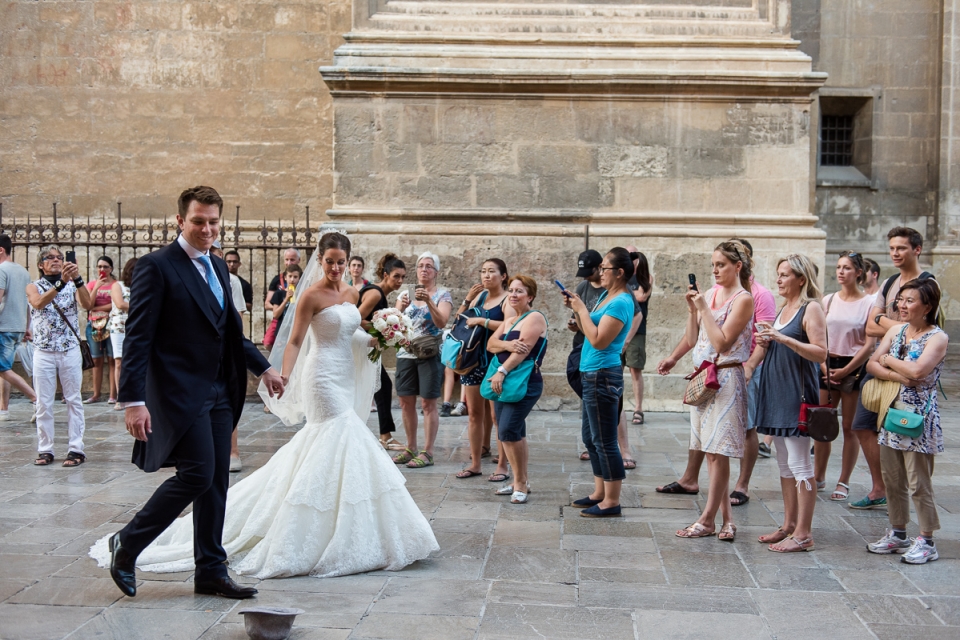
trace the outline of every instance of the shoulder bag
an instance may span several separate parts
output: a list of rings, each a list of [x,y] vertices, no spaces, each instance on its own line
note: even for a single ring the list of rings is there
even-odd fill
[[[468,374],[481,364],[486,348],[484,339],[486,335],[483,326],[468,326],[467,322],[469,318],[481,317],[483,313],[482,306],[486,299],[487,292],[485,290],[478,299],[478,304],[474,307],[468,309],[458,317],[453,327],[443,340],[441,351],[441,360],[444,366],[461,375]]]
[[[804,393],[804,374],[803,357],[797,354],[799,359],[801,403],[799,413],[798,428],[801,433],[808,436],[814,440],[822,442],[831,442],[837,438],[840,431],[837,408],[829,404],[825,405],[806,403]],[[827,355],[825,364],[828,385],[828,403],[832,392],[829,383],[830,377],[829,354],[829,335],[826,331]]]
[[[926,405],[921,413],[893,408],[889,409],[884,419],[883,429],[890,432],[909,437],[913,439],[919,438],[923,434],[925,426],[924,421],[932,403],[933,398],[937,392],[935,387],[933,391],[929,396]]]
[[[490,380],[497,373],[497,369],[501,366],[498,358],[492,358],[480,387],[480,393],[485,399],[506,403],[518,402],[526,396],[530,377],[538,367],[537,363],[546,347],[547,341],[545,338],[537,355],[531,359],[525,359],[503,379],[502,392],[498,395],[493,391]],[[520,321],[533,311],[529,311],[516,320],[510,330],[511,332]],[[505,336],[509,331],[504,333]]]
[[[95,364],[91,354],[90,348],[88,343],[85,339],[81,339],[78,333],[70,323],[64,313],[56,302],[52,301],[51,303],[78,341],[82,359],[82,370],[88,370],[94,368]]]
[[[700,406],[708,403],[714,398],[721,385],[718,380],[717,371],[722,368],[729,368],[742,365],[742,363],[731,363],[723,365],[717,365],[715,361],[719,359],[719,355],[712,361],[704,361],[695,371],[683,378],[688,381],[684,394],[683,403],[692,406]],[[725,313],[724,322],[726,317]]]

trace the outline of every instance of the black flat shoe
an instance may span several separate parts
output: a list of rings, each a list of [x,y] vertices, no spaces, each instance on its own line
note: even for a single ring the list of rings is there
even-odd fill
[[[131,556],[121,545],[118,532],[108,540],[108,547],[111,553],[110,570],[111,577],[120,590],[128,597],[134,597],[136,593],[136,581],[135,568],[136,558]]]
[[[576,500],[571,503],[571,506],[583,508],[587,507],[591,507],[600,503],[602,500],[594,500],[588,497]]]
[[[597,504],[580,512],[581,517],[595,518],[616,517],[621,517],[621,506],[619,505],[605,509],[600,508]]]
[[[227,576],[213,580],[195,581],[194,586],[195,594],[213,595],[236,599],[244,599],[251,598],[257,595],[257,589],[240,585],[234,582],[230,577]]]

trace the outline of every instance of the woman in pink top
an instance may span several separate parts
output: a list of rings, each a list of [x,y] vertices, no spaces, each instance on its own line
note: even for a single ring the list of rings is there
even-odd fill
[[[829,385],[826,376],[826,367],[821,364],[820,403],[837,406],[842,402],[843,449],[840,477],[830,500],[846,501],[849,491],[849,481],[860,451],[858,439],[852,434],[851,427],[856,410],[863,367],[874,349],[875,341],[867,339],[865,326],[875,298],[866,294],[859,287],[865,281],[866,266],[862,256],[855,252],[845,251],[840,253],[836,268],[836,277],[841,290],[823,297],[823,304],[826,314],[830,375]],[[826,487],[825,479],[832,443],[815,441],[814,445],[815,455],[815,477],[819,491]]]

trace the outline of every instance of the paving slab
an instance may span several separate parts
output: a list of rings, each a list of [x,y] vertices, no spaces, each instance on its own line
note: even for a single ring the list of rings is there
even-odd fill
[[[430,521],[441,548],[433,556],[403,569],[330,579],[305,576],[261,581],[244,576],[237,579],[260,589],[257,598],[244,602],[193,594],[191,572],[139,575],[138,597],[122,597],[105,571],[86,555],[91,543],[121,527],[172,471],[142,474],[129,463],[130,444],[117,415],[98,406],[87,412],[89,462],[79,469],[34,468],[35,427],[9,422],[0,428],[0,638],[198,638],[221,640],[247,638],[239,610],[249,606],[294,606],[304,609],[291,636],[292,640],[543,638],[804,638],[960,637],[960,435],[960,400],[943,403],[947,451],[938,460],[934,484],[943,527],[937,534],[941,560],[925,566],[903,565],[897,556],[872,556],[864,547],[889,527],[885,511],[853,511],[844,503],[818,499],[814,522],[815,552],[798,554],[773,554],[755,538],[778,527],[783,509],[776,462],[759,459],[750,487],[750,503],[733,509],[738,538],[732,545],[713,537],[688,541],[673,534],[697,519],[707,497],[708,477],[703,468],[697,496],[658,495],[654,487],[675,480],[686,464],[690,422],[686,415],[647,413],[647,425],[629,427],[639,468],[628,472],[623,491],[623,518],[585,519],[569,503],[593,489],[589,464],[579,461],[579,413],[571,412],[534,413],[531,417],[531,501],[518,506],[492,493],[500,485],[485,481],[494,466],[484,463],[485,476],[465,481],[454,477],[468,458],[466,418],[441,419],[436,466],[420,470],[401,469],[413,498]],[[296,432],[250,403],[240,425],[244,472],[230,476],[232,485],[253,472]],[[851,497],[860,497],[869,488],[869,474],[861,458],[853,474]],[[828,481],[839,473],[839,456],[834,454],[828,466]],[[12,416],[29,415],[15,398]],[[65,433],[57,432],[58,451],[65,447]],[[377,433],[376,415],[367,424]]]

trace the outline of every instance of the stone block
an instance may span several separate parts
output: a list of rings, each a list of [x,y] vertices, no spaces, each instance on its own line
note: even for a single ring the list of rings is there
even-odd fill
[[[593,146],[575,145],[565,146],[541,145],[529,146],[520,146],[517,153],[517,164],[521,174],[553,177],[560,176],[571,178],[597,173],[597,151]]]
[[[533,207],[536,201],[538,188],[538,179],[529,177],[518,177],[498,175],[483,174],[476,176],[476,183],[477,205],[484,208],[505,208],[509,209]]]
[[[547,208],[570,209],[581,209],[590,210],[610,206],[613,202],[613,190],[609,182],[595,174],[591,176],[579,176],[575,179],[565,178],[561,176],[546,176],[539,179],[538,205]]]
[[[423,171],[428,175],[437,174],[465,174],[492,174],[496,175],[515,174],[514,148],[510,143],[501,142],[493,144],[447,144],[421,145],[420,157],[422,158]]]
[[[598,166],[600,174],[605,177],[615,178],[627,176],[642,178],[663,178],[669,176],[673,167],[670,158],[669,148],[662,146],[601,146],[598,150]]]
[[[726,148],[685,148],[679,150],[678,170],[681,177],[700,177],[709,178],[721,176],[736,176],[744,174],[745,170],[744,152],[742,148],[734,147]]]
[[[630,612],[602,609],[530,606],[522,604],[492,604],[487,607],[479,632],[479,638],[488,639],[509,637],[522,639],[547,637],[563,640],[588,637],[599,640],[621,639],[633,635],[633,623]]]
[[[495,110],[493,106],[462,106],[454,104],[444,107],[440,114],[440,125],[441,141],[451,143],[477,143],[488,144],[496,141],[495,135]]]

